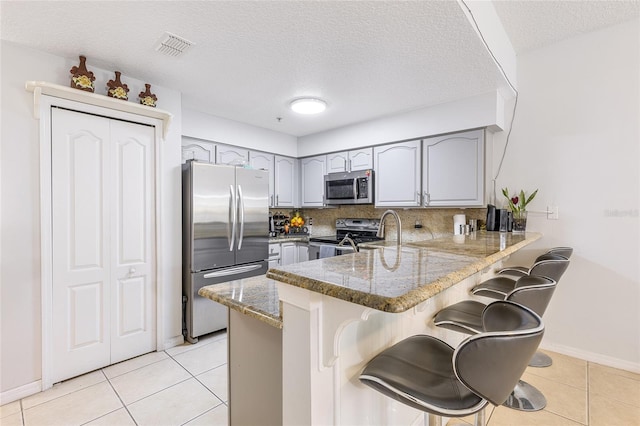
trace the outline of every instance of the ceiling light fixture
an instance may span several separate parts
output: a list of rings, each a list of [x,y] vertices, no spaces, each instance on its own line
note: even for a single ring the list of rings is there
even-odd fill
[[[290,104],[291,109],[295,112],[301,114],[315,114],[323,112],[326,108],[327,104],[324,100],[316,98],[299,98],[293,100]]]

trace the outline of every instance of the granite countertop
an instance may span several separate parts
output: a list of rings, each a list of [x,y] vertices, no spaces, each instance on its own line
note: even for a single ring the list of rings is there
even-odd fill
[[[274,243],[289,242],[305,242],[305,243],[309,241],[309,235],[303,235],[289,234],[286,236],[270,237],[269,240],[268,240],[270,244]]]
[[[277,287],[276,282],[262,275],[203,287],[197,292],[201,296],[224,305],[241,313],[259,320],[277,328],[282,329],[282,319]]]
[[[409,309],[476,273],[540,238],[542,234],[536,233],[517,234],[480,231],[467,236],[451,236],[420,242],[406,243],[399,247],[393,242],[374,243],[363,246],[374,250],[362,250],[358,253],[322,259],[270,269],[266,277],[292,285],[386,312],[399,313]]]

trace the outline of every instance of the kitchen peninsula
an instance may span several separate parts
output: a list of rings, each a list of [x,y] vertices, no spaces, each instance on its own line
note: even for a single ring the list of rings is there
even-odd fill
[[[468,291],[475,284],[490,277],[505,258],[541,237],[537,232],[524,235],[481,231],[467,236],[452,236],[398,246],[389,242],[362,245],[359,253],[310,261],[269,270],[267,276],[235,281],[222,286],[204,287],[199,294],[230,307],[229,345],[237,352],[235,343],[249,341],[238,333],[246,333],[251,324],[271,330],[266,341],[281,345],[268,356],[274,358],[281,369],[265,372],[272,380],[280,374],[281,382],[267,384],[259,374],[254,379],[261,388],[277,394],[281,385],[282,392],[282,424],[412,424],[420,414],[416,411],[366,388],[359,383],[357,376],[366,363],[378,352],[411,335],[428,334],[437,336],[452,344],[456,344],[464,337],[455,333],[434,328],[430,320],[437,311],[460,300],[469,298]],[[245,403],[240,395],[234,400],[234,369],[229,358],[231,423],[235,423],[234,410]],[[263,335],[265,330],[253,332],[250,351],[256,359],[266,357],[268,351],[256,351],[256,336]],[[239,320],[243,324],[237,328],[233,328]]]

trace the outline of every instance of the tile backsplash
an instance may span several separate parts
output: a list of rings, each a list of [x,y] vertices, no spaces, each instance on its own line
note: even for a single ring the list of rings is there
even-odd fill
[[[403,240],[408,241],[428,240],[440,236],[453,233],[453,215],[458,214],[465,214],[467,219],[477,219],[484,225],[486,218],[486,208],[470,208],[462,209],[458,208],[408,209],[395,208],[400,217],[402,224],[402,232]],[[336,208],[310,209],[292,209],[288,210],[283,208],[270,209],[271,213],[281,212],[291,217],[295,211],[299,211],[301,216],[305,219],[305,227],[309,222],[309,218],[313,219],[312,235],[318,236],[331,235],[335,234],[335,219],[340,218],[380,218],[386,208],[376,208],[370,205],[363,206],[341,206]],[[392,217],[386,219],[386,233],[387,239],[395,239],[395,222]],[[416,230],[415,226],[418,220],[423,227]]]

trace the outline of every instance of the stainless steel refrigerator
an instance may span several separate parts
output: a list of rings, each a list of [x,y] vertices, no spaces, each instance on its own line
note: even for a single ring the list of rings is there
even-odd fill
[[[188,341],[194,343],[199,336],[227,327],[227,308],[198,295],[200,287],[265,274],[268,268],[268,232],[269,228],[268,205],[268,172],[226,165],[219,165],[188,160],[183,166],[182,181],[183,195],[183,334]]]

